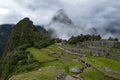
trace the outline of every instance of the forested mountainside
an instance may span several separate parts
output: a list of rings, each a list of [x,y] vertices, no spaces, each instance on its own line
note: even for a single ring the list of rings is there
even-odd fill
[[[4,24],[0,25],[0,57],[1,57],[6,44],[12,29],[13,25],[14,24]]]
[[[8,40],[13,27],[15,24],[1,24],[0,27],[0,58],[2,56],[5,46]],[[35,25],[36,28],[40,31],[44,30],[43,29],[43,27],[39,25]]]
[[[4,80],[12,74],[14,69],[18,64],[21,59],[22,59],[22,61],[26,63],[26,60],[25,60],[29,54],[23,50],[27,47],[31,47],[29,46],[33,47],[32,46],[39,48],[47,46],[53,43],[54,41],[54,40],[50,38],[46,30],[43,29],[43,31],[42,29],[40,33],[39,30],[34,26],[32,21],[28,18],[25,18],[23,19],[14,26],[10,35],[9,39],[5,48],[5,50],[3,54],[3,56],[0,62],[1,63],[0,66],[0,76],[2,80]]]

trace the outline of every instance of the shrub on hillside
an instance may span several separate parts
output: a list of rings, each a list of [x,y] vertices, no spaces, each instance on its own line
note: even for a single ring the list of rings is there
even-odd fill
[[[90,34],[85,35],[81,34],[81,35],[74,37],[73,35],[68,41],[69,44],[76,44],[80,42],[89,41],[94,41],[101,40],[101,36],[99,35],[88,35]]]
[[[29,45],[25,45],[18,47],[11,52],[9,53],[1,60],[0,65],[0,80],[7,80],[9,77],[10,76],[15,73],[24,72],[26,72],[34,69],[39,66],[39,63],[33,59],[33,57],[29,52],[25,51],[28,46]],[[32,66],[35,65],[37,66]]]
[[[35,47],[40,49],[48,46],[54,43],[54,40],[52,39],[45,39],[47,40],[42,40],[38,42],[35,43],[34,46]]]
[[[116,38],[109,37],[108,40],[111,41],[120,41],[118,40],[120,39]]]

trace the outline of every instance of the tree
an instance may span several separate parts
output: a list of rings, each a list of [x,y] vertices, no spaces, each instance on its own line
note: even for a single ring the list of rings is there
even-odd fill
[[[111,41],[120,41],[118,40],[120,39],[116,38],[109,37],[108,40]]]
[[[101,40],[101,36],[99,35],[88,35],[90,34],[84,35],[82,34],[75,37],[73,35],[68,41],[69,44],[75,44],[86,41],[90,41],[93,40],[91,41]]]

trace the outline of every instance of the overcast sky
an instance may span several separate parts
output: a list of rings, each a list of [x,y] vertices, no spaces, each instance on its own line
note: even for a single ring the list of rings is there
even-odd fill
[[[53,16],[56,12],[57,11],[62,8],[63,9],[65,10],[68,15],[73,21],[77,26],[84,27],[85,30],[89,29],[94,28],[100,31],[97,32],[99,33],[103,32],[103,35],[108,36],[112,34],[112,36],[117,36],[117,38],[120,34],[120,0],[0,0],[0,24],[7,23],[13,23],[15,24],[20,20],[25,17],[29,17],[34,23],[35,24],[44,25],[48,24]],[[109,31],[106,33],[110,33],[105,35],[106,31]]]
[[[81,23],[86,22],[90,24],[89,22],[92,19],[93,22],[99,21],[100,23],[107,20],[105,19],[106,15],[108,18],[117,18],[120,14],[120,0],[0,0],[0,24],[5,23],[15,23],[19,21],[21,19],[25,17],[30,17],[31,21],[32,19],[35,24],[47,24],[53,16],[57,10],[62,9],[60,8],[65,9],[66,12],[69,16],[76,24],[80,24]],[[96,19],[97,17],[97,21]]]

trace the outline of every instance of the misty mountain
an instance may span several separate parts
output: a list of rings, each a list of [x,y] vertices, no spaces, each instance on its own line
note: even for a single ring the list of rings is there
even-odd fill
[[[97,34],[100,34],[103,38],[113,37],[113,38],[119,38],[120,39],[120,36],[119,36],[120,35],[120,23],[117,23],[117,22],[111,22],[111,23],[105,25],[103,27],[96,27],[96,28],[94,28],[95,30],[94,32],[96,32]],[[93,28],[92,29],[93,29]]]
[[[102,37],[103,38],[110,38],[108,37],[119,38],[120,40],[119,34],[120,36],[120,28],[119,30],[120,24],[115,21],[109,22],[111,23],[106,23],[106,25],[102,25],[98,26],[99,25],[95,25],[93,26],[90,22],[89,25],[86,21],[86,24],[83,25],[81,21],[80,24],[80,25],[75,26],[72,20],[71,20],[63,9],[60,9],[60,10],[56,12],[56,13],[50,22],[45,28],[51,32],[52,32],[52,37],[55,37],[63,39],[68,39],[72,36],[75,36],[81,34],[93,34],[98,35],[99,33]],[[81,17],[80,19],[82,19]]]
[[[68,16],[64,10],[62,9],[60,9],[60,10],[56,12],[56,13],[50,22],[45,28],[50,31],[52,31],[52,37],[62,38],[63,39],[67,39],[74,35],[78,34],[76,33],[77,29],[77,28],[72,21]]]

